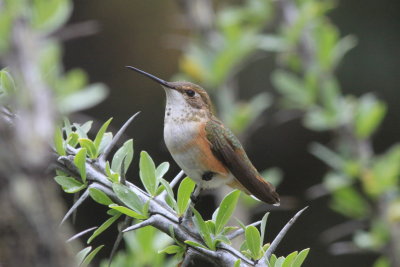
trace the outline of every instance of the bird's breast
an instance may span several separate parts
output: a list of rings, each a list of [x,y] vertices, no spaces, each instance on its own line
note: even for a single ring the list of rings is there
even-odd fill
[[[206,137],[204,128],[206,123],[198,122],[170,123],[172,122],[164,124],[164,137],[166,145],[176,163],[177,163],[187,175],[204,188],[214,188],[227,183],[232,179],[229,172],[226,168],[220,161],[216,159],[211,150],[210,145]],[[213,178],[207,181],[203,179],[203,175],[208,172],[214,172]]]

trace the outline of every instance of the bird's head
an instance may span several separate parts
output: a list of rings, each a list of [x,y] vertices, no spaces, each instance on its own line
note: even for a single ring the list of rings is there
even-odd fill
[[[168,105],[173,106],[189,105],[191,109],[198,110],[205,110],[211,113],[212,107],[209,95],[207,93],[203,88],[193,83],[189,82],[180,81],[176,82],[168,82],[161,79],[153,75],[131,66],[126,67],[137,72],[155,81],[161,85],[165,89],[167,97],[167,101]]]

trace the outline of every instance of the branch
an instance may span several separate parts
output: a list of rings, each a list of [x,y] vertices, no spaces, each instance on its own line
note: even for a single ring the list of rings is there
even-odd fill
[[[187,240],[204,245],[204,243],[196,228],[191,223],[190,208],[182,223],[175,211],[166,203],[165,197],[156,197],[154,198],[140,188],[124,179],[127,187],[144,203],[149,203],[148,211],[149,217],[145,220],[122,230],[117,238],[117,243],[121,238],[122,233],[138,229],[150,225],[169,235],[173,235],[177,242],[183,243]],[[105,166],[105,158],[116,142],[114,139],[110,144],[105,153],[97,160],[86,160],[86,176],[89,186],[67,213],[63,219],[62,223],[80,206],[89,195],[89,189],[94,188],[99,189],[108,196],[117,204],[127,206],[118,199],[113,190],[113,184],[104,173]],[[194,247],[188,246],[186,251],[190,253],[185,256],[184,263],[190,262],[194,258],[199,258],[210,262],[217,266],[232,266],[240,258],[242,262],[242,266],[255,266],[253,261],[245,257],[242,253],[231,246],[221,242],[215,251],[199,247]],[[56,162],[55,167],[75,177],[79,178],[79,172],[73,161],[77,150],[68,145],[66,150],[69,155],[63,156],[53,155]],[[282,239],[290,227],[305,209],[300,211],[291,219],[274,240],[264,256],[267,260]],[[137,113],[129,119],[116,134],[115,139],[119,138],[130,123],[138,113]],[[182,177],[184,173],[180,171],[171,183],[171,187],[176,185]],[[227,236],[230,240],[244,233],[243,229],[240,229]],[[197,187],[193,195],[197,195],[200,191]],[[256,222],[250,225],[256,226],[262,222]]]
[[[67,240],[66,242],[70,242],[80,237],[85,234],[94,230],[98,228],[97,226],[93,227],[92,227],[88,229],[82,231],[76,234]]]
[[[290,220],[282,229],[273,241],[270,246],[265,253],[263,257],[260,261],[260,263],[263,263],[270,259],[271,256],[288,231],[298,218],[308,207],[305,207],[294,215],[294,217],[290,219]]]
[[[130,182],[126,182],[126,186],[131,190],[145,203],[149,200],[149,213],[151,216],[145,221],[124,230],[131,230],[150,225],[171,236],[171,228],[174,233],[176,239],[183,243],[188,239],[197,243],[204,243],[195,228],[187,228],[180,224],[177,214],[173,210],[169,208],[165,201],[161,199],[153,199],[145,192]],[[240,259],[245,263],[252,264],[247,258],[234,248],[225,244],[221,244],[220,248],[214,251],[196,247],[190,247],[195,257],[211,262],[216,265],[224,267],[233,266],[236,261]],[[89,188],[97,188],[101,190],[111,198],[119,203],[118,199],[112,189],[112,184],[105,175],[96,167],[99,162],[86,162],[86,170],[87,180],[90,184]],[[57,161],[56,168],[60,169],[74,175],[75,177],[79,177],[77,169],[73,162],[75,155],[69,155],[56,158]],[[63,223],[72,213],[88,196],[88,190],[87,190],[73,206],[64,217]],[[72,148],[67,151],[74,151]]]
[[[152,216],[148,219],[139,223],[137,223],[121,231],[123,232],[123,233],[135,230],[151,225],[153,225],[156,219],[157,219],[156,216],[162,216],[157,214],[153,216]]]
[[[127,122],[123,125],[114,137],[110,143],[104,150],[104,151],[101,156],[100,154],[99,160],[98,158],[100,164],[102,164],[106,159],[108,155],[119,140],[132,121],[136,118],[136,116],[140,114],[140,111],[139,111],[129,118]]]

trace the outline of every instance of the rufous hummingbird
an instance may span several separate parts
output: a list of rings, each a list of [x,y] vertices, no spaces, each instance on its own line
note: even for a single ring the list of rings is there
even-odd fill
[[[164,138],[166,145],[174,160],[179,166],[197,185],[201,189],[216,188],[226,184],[231,187],[240,190],[269,204],[279,204],[279,196],[275,191],[274,186],[263,178],[252,164],[238,139],[221,121],[216,118],[212,111],[212,104],[206,91],[198,85],[188,82],[168,82],[134,67],[128,66],[126,67],[144,75],[160,84],[166,92],[166,104],[164,126]]]

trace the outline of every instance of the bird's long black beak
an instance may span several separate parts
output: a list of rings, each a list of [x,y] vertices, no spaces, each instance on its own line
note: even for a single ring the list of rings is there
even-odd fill
[[[169,82],[163,80],[155,76],[137,68],[132,66],[126,66],[126,68],[130,69],[144,75],[162,85],[168,88],[175,89],[175,86],[174,86]]]

